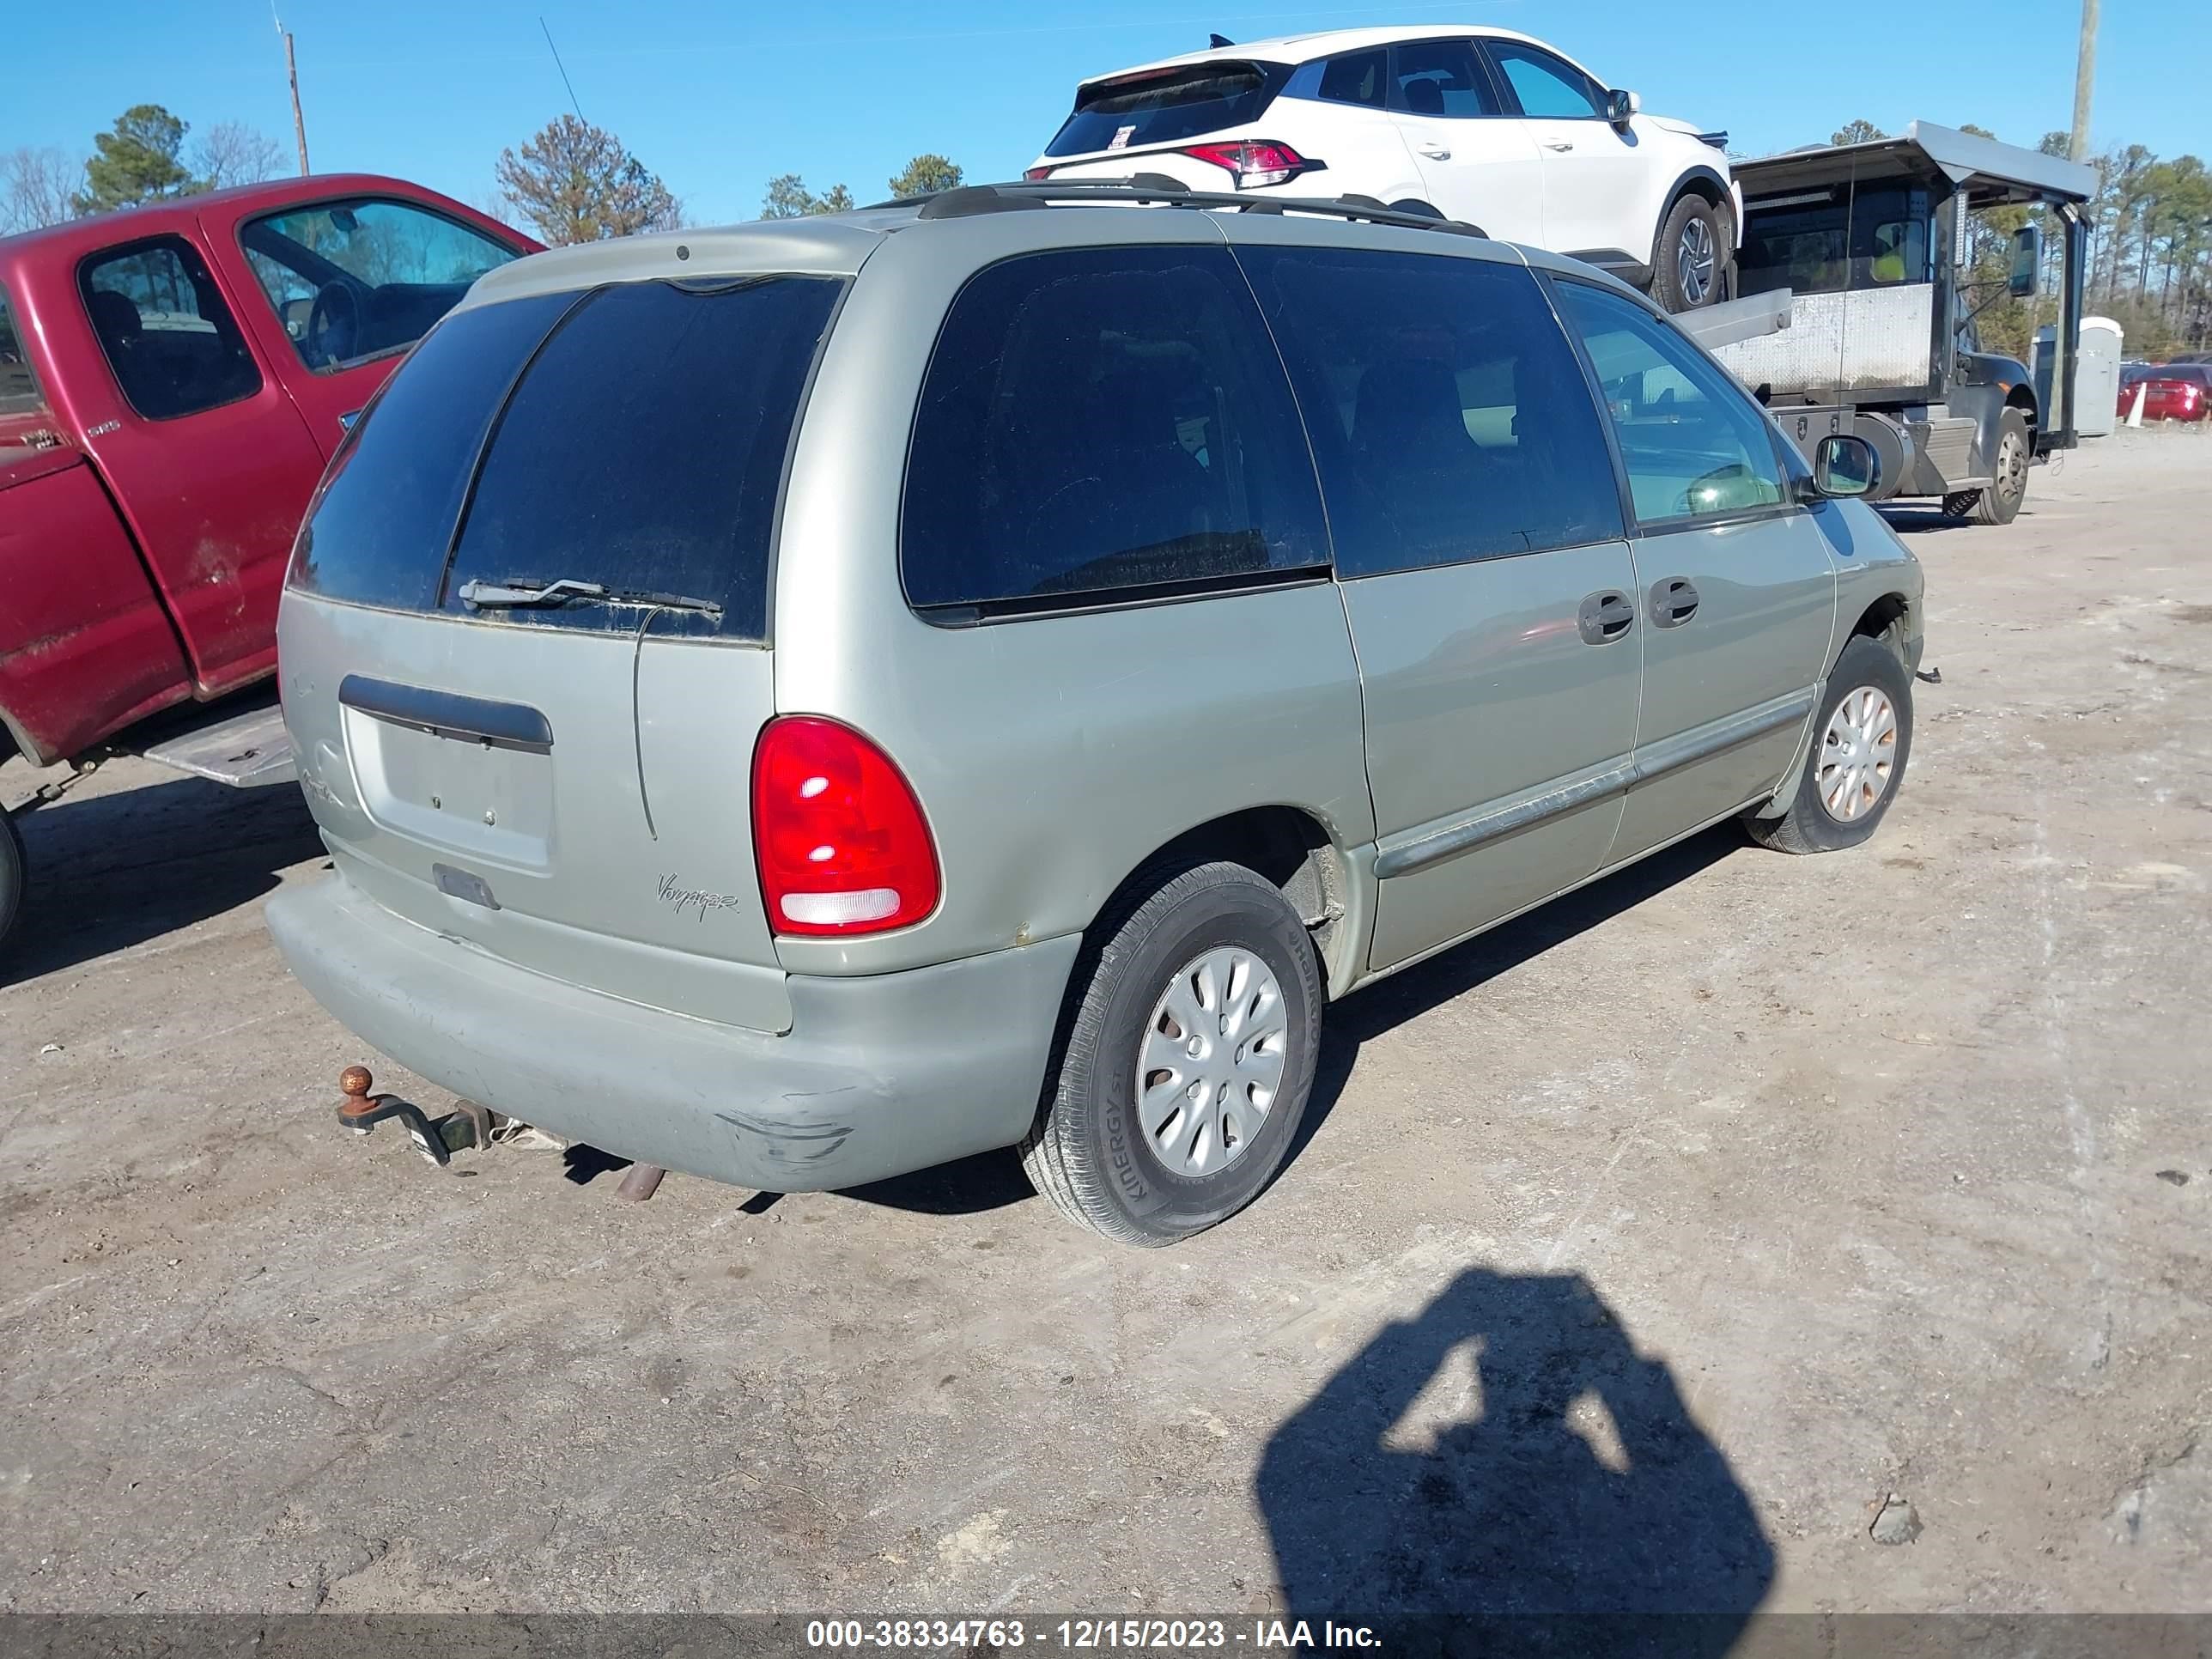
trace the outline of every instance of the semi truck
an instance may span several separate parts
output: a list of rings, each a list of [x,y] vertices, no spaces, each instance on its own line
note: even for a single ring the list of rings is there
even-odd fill
[[[1735,164],[1747,215],[1736,270],[1737,292],[1747,299],[1788,294],[1788,326],[1713,346],[1717,355],[1769,408],[1807,458],[1830,433],[1853,433],[1872,445],[1881,467],[1875,498],[1937,498],[1946,516],[2002,525],[2021,511],[2033,465],[2077,443],[2075,378],[2079,353],[2087,240],[2085,208],[2097,185],[2090,167],[1921,120],[1898,137],[1802,149]],[[1969,213],[2012,205],[2047,208],[2061,254],[2053,346],[2036,368],[1980,347],[1976,315],[1997,297],[2038,298],[2043,284],[2044,229],[2032,222],[2016,232],[2005,277],[1978,283],[1967,263]]]

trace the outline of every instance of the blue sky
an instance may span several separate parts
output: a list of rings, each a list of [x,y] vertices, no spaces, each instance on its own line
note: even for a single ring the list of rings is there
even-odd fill
[[[708,7],[554,0],[279,0],[298,48],[312,157],[317,170],[363,169],[404,175],[480,204],[491,199],[493,161],[568,103],[538,21],[551,28],[585,116],[615,131],[703,222],[754,216],[768,177],[797,171],[817,191],[842,180],[864,202],[915,151],[945,151],[976,179],[1013,176],[1058,126],[1079,77],[1203,46],[1209,29],[1243,40],[1311,28],[1394,22],[1501,24],[1542,36],[1643,97],[1645,108],[1731,130],[1737,148],[1753,155],[1820,139],[1854,116],[1894,131],[1917,115],[1953,125],[1972,120],[2024,144],[2070,122],[2079,0],[2007,0],[2001,41],[1994,7],[1875,0],[1848,6],[1708,0],[1689,8],[1642,0],[1510,0],[1269,10],[1246,0],[1132,0],[1076,8],[1043,0]],[[290,145],[289,104],[268,0],[106,0],[98,8],[26,5],[9,21],[0,149],[56,143],[78,152],[127,105],[157,101],[198,126],[240,119]],[[2202,73],[2212,62],[2212,4],[2203,0],[2103,0],[2094,137],[2212,157],[2212,116]]]

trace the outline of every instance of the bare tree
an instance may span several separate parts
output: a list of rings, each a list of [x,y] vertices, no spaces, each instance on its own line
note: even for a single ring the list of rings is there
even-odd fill
[[[682,224],[682,204],[611,132],[565,113],[540,131],[520,151],[503,150],[495,168],[497,182],[512,215],[520,215],[549,246],[563,246],[648,231],[677,228]]]
[[[286,156],[281,146],[268,136],[241,123],[223,122],[209,128],[192,145],[191,165],[205,189],[212,190],[264,180],[279,175],[285,170]]]
[[[57,147],[21,147],[0,157],[0,234],[15,234],[75,217],[74,198],[84,184],[84,164]]]

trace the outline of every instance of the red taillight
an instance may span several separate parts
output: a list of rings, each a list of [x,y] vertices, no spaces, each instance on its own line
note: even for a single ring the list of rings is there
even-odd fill
[[[1053,171],[1050,166],[1036,166],[1026,169],[1024,175],[1025,179],[1032,181],[1042,180],[1049,178]]]
[[[1182,153],[1231,171],[1239,189],[1274,185],[1295,178],[1310,167],[1306,160],[1289,146],[1267,140],[1201,145],[1187,148]]]
[[[778,933],[848,935],[902,927],[927,917],[939,902],[939,874],[932,840],[915,793],[893,763],[866,737],[836,722],[816,717],[783,717],[769,723],[757,741],[753,769],[753,830],[756,855],[770,927]]]

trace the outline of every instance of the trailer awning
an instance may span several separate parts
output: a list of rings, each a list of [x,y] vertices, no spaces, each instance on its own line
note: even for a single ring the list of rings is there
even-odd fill
[[[1764,200],[1800,191],[1902,173],[1942,176],[1966,192],[1971,207],[2037,203],[2087,203],[2097,189],[2096,173],[2087,166],[1927,122],[1915,120],[1902,135],[1847,145],[1814,147],[1732,163],[1731,172],[1744,191],[1748,211]]]

